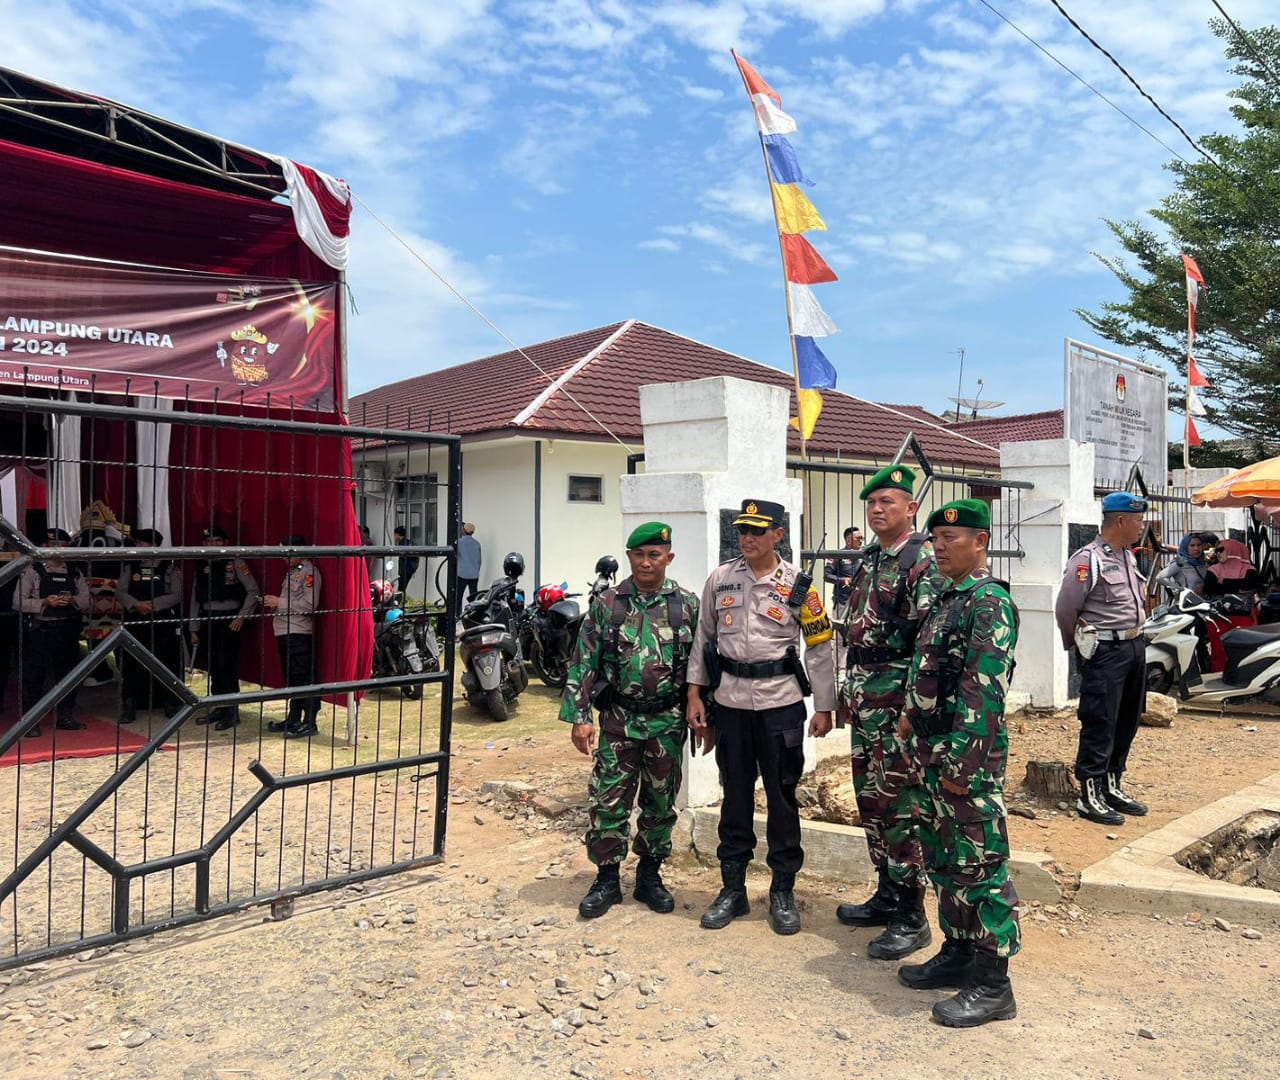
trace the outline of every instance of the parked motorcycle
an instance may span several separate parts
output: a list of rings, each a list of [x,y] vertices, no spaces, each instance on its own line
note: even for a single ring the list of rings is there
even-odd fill
[[[1198,654],[1201,641],[1196,625],[1222,624],[1226,618],[1213,606],[1226,597],[1210,601],[1184,589],[1173,603],[1159,607],[1145,624],[1147,689],[1166,694],[1176,687],[1181,699],[1207,703],[1242,702],[1248,700],[1261,700],[1280,705],[1280,624],[1229,629],[1220,639],[1227,660],[1222,673],[1202,673]]]
[[[373,675],[380,678],[415,675],[439,670],[442,651],[432,618],[428,612],[409,614],[397,603],[394,585],[388,580],[376,580],[370,586],[374,625]],[[407,699],[415,700],[423,695],[423,682],[401,684],[401,691]]]
[[[583,594],[565,592],[565,586],[544,585],[537,590],[535,601],[522,621],[520,634],[522,651],[543,684],[556,689],[563,689],[567,681],[568,667],[581,625],[592,600],[612,586],[618,570],[618,561],[611,556],[603,556],[595,564],[596,579],[589,586],[586,605],[581,605],[576,598]]]
[[[462,613],[463,630],[458,637],[458,657],[463,669],[461,681],[468,703],[473,707],[483,707],[495,721],[506,721],[509,717],[509,705],[528,685],[519,639],[519,621],[524,609],[523,595],[518,588],[518,581],[524,570],[524,559],[517,552],[507,554],[503,564],[504,577],[495,580],[488,589],[467,604]]]

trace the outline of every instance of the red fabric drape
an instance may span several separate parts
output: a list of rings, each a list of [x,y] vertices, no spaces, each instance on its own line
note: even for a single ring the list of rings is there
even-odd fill
[[[222,193],[0,140],[0,245],[198,271],[337,281],[341,276],[310,252],[298,237],[289,206],[263,199]],[[171,451],[171,507],[176,541],[198,544],[201,530],[211,518],[245,543],[274,543],[287,533],[305,533],[317,543],[360,543],[350,489],[351,453],[348,440],[328,437],[174,427]],[[372,627],[368,617],[368,583],[364,559],[320,560],[325,614],[318,620],[317,665],[321,679],[344,681],[368,676],[372,660]],[[274,686],[282,682],[268,624],[243,649],[244,676]],[[125,521],[133,520],[133,494],[109,463],[93,471],[94,484],[112,490],[108,502]],[[266,592],[277,592],[285,565],[277,561],[253,567]],[[115,461],[134,435],[120,423],[103,439]],[[283,408],[253,411],[277,419],[299,419]],[[333,332],[344,333],[341,295]],[[319,418],[340,425],[343,416],[336,414]],[[238,412],[233,404],[218,408],[219,413]],[[336,385],[335,400],[342,401],[343,386]]]

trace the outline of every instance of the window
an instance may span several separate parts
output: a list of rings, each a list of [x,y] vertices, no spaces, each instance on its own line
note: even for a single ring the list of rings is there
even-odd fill
[[[415,476],[397,481],[395,495],[395,525],[405,525],[410,543],[417,545],[433,545],[437,543],[438,501],[438,487],[436,473],[423,476]]]
[[[603,491],[603,476],[571,475],[568,478],[568,502],[573,503],[588,503],[603,504],[604,500]]]

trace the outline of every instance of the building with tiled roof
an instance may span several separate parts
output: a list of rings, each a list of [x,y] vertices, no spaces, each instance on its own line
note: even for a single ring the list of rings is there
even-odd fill
[[[985,443],[996,446],[1008,442],[1022,442],[1064,438],[1064,413],[1062,408],[1032,413],[993,417],[961,422],[949,421],[944,426]]]
[[[463,518],[474,523],[485,554],[481,583],[498,574],[504,552],[518,549],[526,558],[531,584],[564,580],[581,587],[600,554],[621,555],[618,475],[627,472],[627,455],[644,450],[638,391],[641,385],[726,376],[793,389],[792,374],[642,322],[628,320],[416,376],[352,397],[349,413],[352,424],[459,434],[463,441]],[[837,391],[823,391],[824,409],[808,448],[812,458],[882,465],[891,460],[910,433],[937,467],[951,471],[989,475],[999,470],[998,444],[955,430],[921,407],[879,404]],[[398,485],[394,499],[366,498],[360,513],[378,541],[401,522],[422,542],[435,542],[445,501],[434,493],[444,462],[393,455],[370,455],[362,465]],[[410,591],[419,596],[427,587],[420,576]],[[793,431],[789,448],[798,456],[801,444]]]

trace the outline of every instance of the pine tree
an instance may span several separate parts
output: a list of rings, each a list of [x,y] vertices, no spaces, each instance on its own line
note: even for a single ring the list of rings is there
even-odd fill
[[[1181,252],[1194,256],[1208,285],[1197,312],[1196,360],[1212,384],[1202,395],[1210,422],[1257,442],[1280,440],[1280,28],[1273,26],[1246,32],[1247,42],[1224,22],[1215,19],[1210,26],[1223,41],[1241,84],[1232,92],[1232,112],[1243,128],[1239,134],[1209,134],[1198,140],[1218,164],[1199,158],[1168,163],[1177,188],[1149,213],[1164,229],[1133,221],[1106,223],[1132,258],[1095,256],[1115,274],[1130,294],[1125,301],[1103,304],[1098,314],[1080,310],[1076,313],[1103,338],[1150,358],[1162,358],[1185,378],[1186,294]]]

